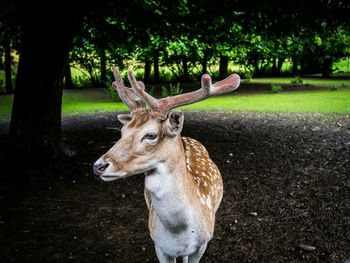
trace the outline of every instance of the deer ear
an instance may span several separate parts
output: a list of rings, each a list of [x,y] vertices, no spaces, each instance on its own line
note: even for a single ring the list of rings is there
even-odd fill
[[[119,114],[117,117],[120,122],[124,125],[130,121],[131,121],[132,117],[132,115],[130,114]]]
[[[166,120],[167,135],[171,137],[175,137],[177,135],[181,133],[183,126],[184,120],[184,116],[183,112],[176,110],[175,111],[171,111],[168,115],[168,117]]]

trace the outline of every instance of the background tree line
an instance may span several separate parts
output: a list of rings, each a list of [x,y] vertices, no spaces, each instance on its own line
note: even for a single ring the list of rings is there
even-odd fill
[[[6,70],[5,87],[6,94],[14,92],[14,98],[10,132],[14,148],[30,152],[36,149],[44,149],[51,153],[57,153],[61,146],[60,135],[62,92],[63,87],[72,88],[70,65],[76,65],[87,73],[93,87],[110,85],[109,65],[116,64],[121,70],[131,65],[136,69],[140,69],[139,76],[146,82],[157,82],[170,79],[186,81],[205,73],[214,65],[219,69],[214,72],[214,77],[223,78],[228,74],[230,62],[242,67],[244,76],[279,75],[284,61],[292,61],[292,74],[306,74],[321,73],[325,76],[331,75],[333,62],[339,59],[350,55],[350,5],[349,1],[304,0],[296,1],[251,1],[233,0],[216,1],[172,0],[93,1],[67,0],[52,2],[40,0],[3,1],[0,11],[0,67]],[[11,51],[17,50],[20,55],[15,85],[13,79]]]

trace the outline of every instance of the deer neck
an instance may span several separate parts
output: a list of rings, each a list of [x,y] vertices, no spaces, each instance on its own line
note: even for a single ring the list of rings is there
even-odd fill
[[[166,160],[158,164],[155,169],[150,172],[146,173],[145,184],[146,189],[150,192],[152,200],[152,205],[157,212],[157,216],[171,217],[175,215],[178,216],[180,211],[184,211],[184,208],[188,207],[190,200],[188,192],[186,190],[189,186],[189,179],[186,170],[186,163],[182,141],[180,136],[177,136],[174,144],[169,148],[172,152]]]
[[[146,189],[156,198],[160,199],[173,192],[179,189],[179,188],[183,190],[186,173],[186,161],[184,155],[184,150],[180,136],[177,136],[170,145],[166,147],[172,152],[168,156],[165,161],[159,162],[153,170],[146,173],[145,184]]]

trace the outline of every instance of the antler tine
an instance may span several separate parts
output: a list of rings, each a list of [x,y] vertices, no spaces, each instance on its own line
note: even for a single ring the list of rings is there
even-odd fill
[[[158,100],[146,92],[144,86],[143,82],[139,81],[137,81],[134,75],[132,70],[129,70],[128,73],[128,78],[132,87],[132,88],[137,95],[140,96],[143,101],[153,110],[157,109],[158,107]]]
[[[204,74],[201,79],[201,88],[195,91],[171,97],[164,98],[159,100],[157,104],[157,109],[153,112],[158,116],[164,118],[167,112],[171,109],[180,106],[194,103],[205,99],[209,97],[221,94],[230,92],[238,88],[240,81],[240,77],[236,74],[231,75],[227,78],[214,84],[212,84],[211,78],[208,74]]]
[[[145,105],[142,101],[141,102],[139,97],[135,95],[133,91],[125,86],[122,78],[119,72],[115,67],[113,64],[112,69],[115,79],[116,80],[112,83],[113,89],[117,90],[118,94],[121,99],[128,107],[131,111],[132,112],[136,111],[138,109],[145,107]]]
[[[235,90],[239,87],[240,83],[240,76],[236,74],[231,74],[230,76],[223,80],[217,82],[213,84],[210,94],[217,95],[230,92]]]

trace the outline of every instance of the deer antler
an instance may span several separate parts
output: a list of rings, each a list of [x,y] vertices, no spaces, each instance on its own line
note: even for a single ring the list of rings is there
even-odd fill
[[[211,78],[208,74],[203,74],[201,81],[201,88],[195,91],[171,97],[159,99],[154,98],[143,89],[141,87],[135,78],[132,71],[128,71],[128,77],[133,89],[138,96],[153,110],[154,115],[161,118],[165,118],[167,113],[169,110],[179,106],[190,104],[203,100],[209,97],[218,95],[230,92],[238,88],[240,82],[240,78],[238,74],[233,74],[221,81],[217,82],[213,84]]]
[[[116,80],[113,83],[113,87],[117,90],[120,97],[123,101],[130,109],[132,112],[141,108],[146,108],[146,104],[150,107],[154,115],[160,118],[165,119],[168,111],[179,106],[190,104],[203,100],[209,97],[227,93],[237,89],[240,83],[240,78],[237,74],[233,74],[221,81],[212,84],[212,78],[207,74],[203,74],[201,81],[201,88],[195,91],[171,97],[156,99],[145,91],[145,86],[141,81],[137,81],[132,71],[128,70],[128,78],[132,87],[131,89],[125,87],[122,78],[117,70],[113,65],[112,69]]]
[[[115,67],[116,66],[112,66],[112,70],[115,78],[115,80],[112,84],[112,87],[117,91],[119,96],[123,102],[127,105],[129,109],[133,112],[142,108],[145,108],[146,106],[144,102],[140,97],[136,95],[133,89],[125,87],[124,82],[119,72]],[[141,90],[144,90],[145,88],[144,84],[142,82],[138,82],[138,86],[139,85]]]

